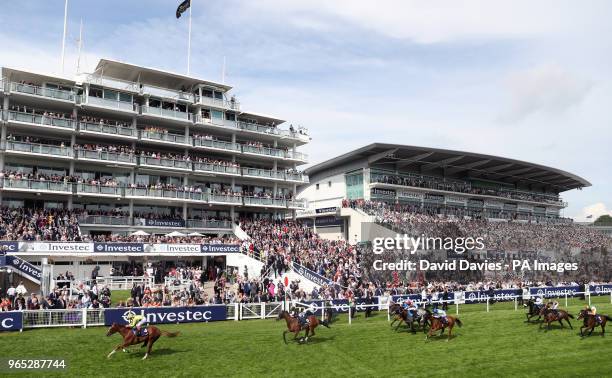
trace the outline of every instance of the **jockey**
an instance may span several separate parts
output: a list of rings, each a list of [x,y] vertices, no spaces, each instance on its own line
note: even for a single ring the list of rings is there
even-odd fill
[[[597,314],[597,310],[595,306],[593,306],[589,309],[588,310],[588,306],[584,306],[587,307],[587,313],[594,316],[597,323],[601,323],[601,315],[599,315]]]
[[[309,320],[308,317],[313,314],[312,313],[308,307],[300,309],[301,308],[295,307],[294,307],[292,311],[292,315],[293,317],[298,319],[300,325],[303,326],[309,324]]]
[[[127,319],[129,323],[129,327],[132,328],[133,331],[136,336],[139,337],[141,336],[141,327],[147,323],[146,318],[142,315],[137,315],[132,312],[131,312],[127,315]]]
[[[447,318],[446,313],[444,310],[437,308],[436,307],[433,311],[433,317],[439,319],[443,324],[447,324]]]
[[[547,304],[547,308],[551,310],[555,315],[558,315],[558,309],[559,303],[556,301],[549,301]]]
[[[537,296],[539,297],[536,297],[534,304],[538,310],[539,309],[543,306],[543,300],[542,296]]]
[[[409,299],[406,301],[407,305],[407,310],[410,316],[413,317],[416,315],[417,306],[415,302],[410,299]]]

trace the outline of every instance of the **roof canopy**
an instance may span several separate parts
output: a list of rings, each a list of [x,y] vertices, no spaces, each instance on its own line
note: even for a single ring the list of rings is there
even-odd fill
[[[101,59],[96,68],[95,73],[110,77],[117,79],[133,82],[139,82],[165,88],[180,90],[184,88],[189,89],[195,88],[200,85],[217,88],[223,91],[229,91],[232,87],[224,84],[200,79],[193,77],[167,71],[139,66],[131,64],[108,59]]]
[[[391,170],[419,172],[425,175],[441,175],[446,177],[478,179],[493,181],[521,186],[532,186],[561,192],[573,189],[591,186],[588,181],[578,176],[562,170],[541,165],[508,158],[475,153],[423,147],[380,143],[374,143],[318,164],[306,170],[307,175],[311,176],[322,173],[348,163],[362,161],[364,166]]]

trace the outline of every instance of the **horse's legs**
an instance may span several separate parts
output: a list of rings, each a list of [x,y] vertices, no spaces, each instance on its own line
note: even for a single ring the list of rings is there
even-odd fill
[[[580,327],[580,335],[581,337],[585,336],[583,334],[583,328],[585,328],[584,324],[583,326]]]
[[[106,357],[110,359],[112,355],[120,349],[124,349],[126,347],[130,345],[130,344],[124,341],[124,342],[121,343],[110,352]]]
[[[283,332],[283,339],[285,343],[286,344],[287,344],[286,337],[286,333],[290,331],[286,330]]]
[[[143,356],[143,360],[147,358],[150,353],[151,353],[152,347],[154,343],[159,337],[159,336],[152,338],[149,336],[148,340],[148,344],[147,353],[146,351],[144,358]]]
[[[561,317],[559,320],[558,318],[558,321],[563,329],[564,327]]]
[[[573,329],[573,327],[569,319],[570,318],[566,318],[566,320],[568,324],[570,327],[570,329]]]
[[[602,328],[602,332],[601,336],[604,337],[605,335],[605,323],[606,322],[602,323],[601,328]]]
[[[454,327],[450,326],[449,325],[449,330],[448,334],[447,343],[451,338],[452,332],[452,328]]]

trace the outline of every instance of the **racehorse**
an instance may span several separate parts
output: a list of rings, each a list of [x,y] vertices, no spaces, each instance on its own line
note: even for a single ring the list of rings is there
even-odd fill
[[[144,336],[137,337],[130,327],[114,323],[113,322],[106,335],[110,336],[116,333],[120,333],[123,338],[123,342],[116,347],[108,354],[107,358],[110,358],[117,350],[122,349],[125,351],[127,346],[143,343],[142,347],[148,346],[147,351],[142,359],[146,359],[150,353],[153,345],[161,336],[174,337],[178,336],[180,332],[174,332],[162,331],[154,326],[148,326],[146,329],[148,333]]]
[[[601,336],[603,337],[605,334],[605,326],[608,320],[612,321],[612,317],[603,314],[599,315],[601,322],[599,325],[596,319],[596,315],[590,314],[587,309],[582,309],[577,317],[577,321],[578,320],[584,319],[583,325],[580,329],[580,333],[581,337],[587,336],[585,332],[583,335],[583,329],[587,330],[591,329],[588,334],[589,337],[597,326],[601,326],[602,330]]]
[[[287,329],[283,333],[283,339],[286,345],[287,343],[286,336],[287,332],[294,333],[294,341],[298,338],[299,333],[303,330],[307,331],[306,332],[305,337],[301,338],[307,342],[309,337],[315,336],[314,329],[320,324],[328,328],[330,328],[326,321],[321,321],[314,315],[308,315],[308,321],[305,325],[300,325],[299,319],[290,315],[287,311],[283,310],[278,314],[277,320],[284,319],[287,325]]]
[[[542,324],[540,322],[540,329],[545,322],[547,325],[547,329],[550,329],[550,323],[558,320],[562,327],[564,327],[562,320],[566,320],[566,321],[572,330],[573,328],[569,319],[571,318],[574,319],[573,315],[569,314],[566,310],[555,310],[548,308],[545,306],[540,310],[539,315],[544,317]]]
[[[390,326],[393,327],[394,323],[399,320],[401,325],[402,318],[401,315],[402,310],[403,310],[401,305],[397,303],[393,303],[389,305],[389,314],[393,315],[394,317],[393,321],[391,322]],[[396,329],[397,331],[397,326]]]
[[[450,315],[446,316],[447,321],[448,322],[444,323],[438,318],[433,317],[429,312],[425,316],[427,320],[431,321],[431,327],[426,337],[427,341],[437,330],[441,330],[440,337],[443,333],[445,328],[449,327],[448,328],[449,332],[448,333],[447,343],[450,339],[452,334],[452,330],[455,324],[455,323],[460,327],[462,326],[462,322],[457,318]]]
[[[395,330],[397,331],[402,322],[406,323],[406,324],[410,329],[412,333],[416,333],[416,330],[420,326],[423,330],[423,332],[426,332],[428,323],[430,326],[430,322],[425,315],[432,313],[428,309],[424,308],[419,308],[416,310],[416,314],[412,315],[410,313],[407,309],[401,309],[399,313],[400,322],[397,325]],[[415,328],[414,323],[417,322],[417,328]]]
[[[526,314],[526,318],[527,318],[526,322],[530,322],[532,317],[533,317],[537,315],[539,317],[535,320],[537,321],[541,319],[540,311],[539,307],[535,305],[535,302],[531,299],[529,299],[526,304],[523,305],[528,308],[528,312]]]

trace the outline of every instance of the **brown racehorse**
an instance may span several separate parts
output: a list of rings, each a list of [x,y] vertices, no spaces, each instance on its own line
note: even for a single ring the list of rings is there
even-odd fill
[[[561,325],[561,327],[564,327],[562,320],[566,320],[566,321],[572,330],[573,328],[569,319],[571,318],[574,319],[573,315],[569,314],[567,311],[558,309],[554,310],[544,306],[540,311],[539,315],[543,317],[543,321],[540,325],[540,329],[545,322],[547,325],[547,329],[550,329],[550,322],[558,321]]]
[[[146,336],[136,337],[136,336],[130,327],[115,323],[114,322],[107,332],[107,336],[110,336],[116,333],[120,333],[123,338],[123,342],[116,347],[108,354],[107,358],[110,358],[117,350],[122,349],[126,352],[125,348],[131,345],[143,343],[143,347],[147,346],[147,351],[144,356],[143,360],[147,358],[151,351],[153,345],[160,336],[175,337],[180,334],[177,332],[160,331],[156,326],[149,326],[146,328],[148,332]]]
[[[608,320],[612,321],[612,317],[603,314],[599,315],[602,323],[598,323],[596,319],[596,315],[589,313],[588,310],[583,309],[578,316],[577,319],[578,320],[584,319],[583,325],[580,329],[580,335],[583,337],[588,335],[585,333],[583,335],[583,330],[590,330],[588,334],[589,337],[597,326],[601,326],[602,330],[601,337],[605,336],[605,326]]]
[[[298,319],[290,315],[289,312],[283,310],[279,314],[277,320],[285,319],[287,325],[287,329],[283,333],[283,338],[285,343],[287,344],[286,336],[287,332],[294,333],[294,340],[296,340],[299,334],[303,330],[307,330],[304,339],[307,343],[309,336],[315,336],[314,329],[320,324],[328,328],[329,327],[326,321],[319,321],[317,317],[313,315],[308,316],[308,323],[301,327]]]
[[[393,327],[394,323],[399,320],[401,325],[402,319],[401,313],[402,309],[402,308],[400,304],[396,303],[393,303],[389,305],[389,314],[393,315],[394,316],[393,320],[389,326]],[[396,329],[397,331],[397,326]]]
[[[442,331],[440,334],[441,336],[444,331],[444,329],[448,327],[448,335],[447,342],[450,340],[452,332],[453,326],[454,328],[455,323],[460,327],[462,326],[462,322],[458,318],[448,315],[446,316],[447,322],[443,323],[439,318],[432,317],[434,316],[429,313],[425,314],[425,319],[431,321],[431,327],[426,337],[427,341],[438,329]]]

